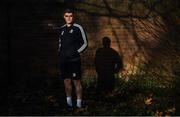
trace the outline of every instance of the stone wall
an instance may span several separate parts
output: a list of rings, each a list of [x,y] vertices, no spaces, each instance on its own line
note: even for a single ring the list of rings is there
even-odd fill
[[[53,23],[57,25],[63,25],[62,12],[67,4],[60,2],[38,2],[40,3],[32,2],[26,3],[10,3],[4,4],[1,12],[5,14],[5,24],[1,25],[7,25],[5,29],[9,31],[5,33],[6,39],[3,43],[4,52],[3,56],[7,57],[9,61],[8,68],[9,66],[8,72],[11,74],[10,77],[12,81],[19,79],[23,81],[26,79],[30,79],[24,82],[32,81],[30,80],[34,79],[47,79],[53,77],[58,77],[59,72],[58,67],[58,56],[57,52],[58,44],[58,35],[57,31],[52,29],[53,28],[48,27],[48,23]],[[102,1],[95,2],[92,0],[89,1],[79,2],[72,5],[75,8],[77,17],[76,21],[84,26],[86,30],[88,38],[89,46],[87,50],[82,54],[83,70],[83,77],[93,78],[97,76],[93,65],[96,50],[101,46],[102,48],[101,39],[106,36],[110,38],[112,43],[111,47],[115,49],[118,53],[122,55],[124,64],[124,69],[123,73],[127,74],[136,73],[138,70],[138,66],[149,60],[150,58],[149,54],[152,53],[151,49],[155,47],[159,43],[156,39],[162,31],[159,24],[163,25],[160,17],[151,17],[139,16],[135,13],[130,15],[131,10],[128,10],[127,1],[124,2]]]
[[[95,55],[96,50],[102,46],[102,38],[106,36],[110,38],[112,43],[111,42],[111,47],[117,51],[123,58],[124,68],[123,74],[135,74],[143,64],[148,62],[151,58],[152,50],[155,47],[159,44],[158,38],[163,34],[163,29],[161,29],[164,25],[160,17],[159,16],[155,17],[150,17],[152,16],[146,17],[145,15],[146,9],[144,9],[144,12],[137,14],[138,8],[137,10],[133,9],[133,13],[132,14],[129,8],[130,4],[128,0],[124,0],[124,2],[119,2],[111,0],[104,0],[96,2],[92,0],[80,3],[75,5],[75,7],[77,10],[77,17],[79,22],[84,25],[87,31],[89,42],[89,46],[87,51],[83,54],[84,66],[84,74],[89,74],[93,77],[96,77],[96,74],[93,63]],[[137,4],[133,7],[137,6],[140,4]],[[142,3],[141,5],[142,9],[143,7]]]

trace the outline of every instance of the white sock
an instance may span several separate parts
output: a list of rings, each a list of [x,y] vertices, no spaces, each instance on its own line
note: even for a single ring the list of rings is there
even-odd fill
[[[70,97],[65,98],[67,99],[67,104],[70,106],[72,106],[72,98]]]
[[[77,105],[76,106],[80,108],[83,106],[81,104],[82,100],[83,99],[77,99]]]

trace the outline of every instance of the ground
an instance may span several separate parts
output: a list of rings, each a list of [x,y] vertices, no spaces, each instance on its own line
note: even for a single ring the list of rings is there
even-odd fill
[[[51,83],[54,84],[49,87],[40,88],[35,90],[30,89],[27,91],[23,90],[19,91],[15,90],[15,91],[9,92],[8,101],[8,111],[7,115],[60,115],[117,115],[134,115],[138,116],[145,115],[175,115],[175,108],[173,100],[173,95],[170,88],[160,87],[150,87],[143,85],[138,84],[136,80],[127,82],[122,80],[117,80],[116,83],[115,88],[113,92],[108,94],[96,94],[96,86],[94,81],[87,83],[83,82],[83,102],[84,108],[80,110],[75,109],[72,111],[67,111],[65,107],[65,98],[63,84],[60,79],[55,81]],[[75,97],[75,94],[72,95]]]

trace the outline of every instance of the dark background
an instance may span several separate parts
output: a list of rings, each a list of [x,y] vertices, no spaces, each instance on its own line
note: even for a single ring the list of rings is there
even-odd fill
[[[2,103],[1,108],[1,114],[8,114],[6,113],[10,106],[14,105],[14,106],[18,105],[14,102],[20,103],[21,101],[18,102],[18,98],[13,98],[19,95],[22,97],[26,97],[34,93],[40,91],[46,92],[45,96],[46,95],[53,93],[51,84],[56,86],[56,82],[58,87],[60,81],[58,69],[58,55],[57,51],[58,45],[58,33],[54,30],[48,27],[48,20],[54,21],[50,23],[61,25],[64,23],[62,17],[62,12],[67,5],[66,3],[53,1],[49,2],[43,1],[4,1],[0,6],[0,12],[1,16],[0,23],[1,21],[0,49],[1,53],[0,62],[0,75],[2,86],[1,99],[0,97]],[[17,94],[17,92],[25,92],[22,94]]]
[[[20,0],[16,1],[10,0],[0,2],[0,63],[1,93],[0,98],[1,102],[1,115],[34,115],[49,115],[51,112],[45,102],[39,100],[44,100],[44,97],[55,94],[62,99],[64,99],[63,93],[58,93],[63,90],[63,84],[59,78],[58,63],[58,55],[57,51],[58,45],[58,33],[54,30],[48,27],[48,23],[51,23],[59,25],[63,25],[62,12],[67,7],[73,7],[74,4],[84,0],[53,0],[49,1],[39,0],[31,0],[26,1]],[[163,20],[165,24],[164,28],[165,32],[164,35],[158,35],[157,39],[160,43],[152,49],[152,58],[147,65],[148,69],[145,71],[156,70],[154,71],[166,70],[165,67],[167,67],[167,73],[175,75],[169,78],[174,78],[178,81],[174,84],[175,89],[174,90],[176,99],[177,111],[179,108],[179,60],[179,23],[178,1],[172,2],[161,4],[157,7],[154,6],[162,2],[162,0],[158,0],[158,2],[151,6],[149,10],[157,13]],[[105,14],[99,14],[95,12],[84,11],[79,9],[80,12],[86,13],[91,16],[90,22],[94,24],[94,18],[101,15],[108,17],[114,17],[123,21],[123,18],[128,18],[133,16],[125,14],[123,17],[113,13],[105,0],[103,1],[106,5],[105,9],[109,12]],[[97,31],[96,26],[88,27],[91,33],[98,37],[99,35],[94,34],[95,30]],[[151,76],[164,80],[164,76],[155,73]],[[114,35],[118,37],[115,30],[111,31],[116,33]],[[88,75],[93,75],[90,71]],[[90,48],[91,50],[95,50],[95,48]],[[92,5],[84,3],[88,6]],[[98,8],[100,6],[93,5]],[[137,41],[139,39],[135,35]],[[92,58],[92,54],[88,55]],[[42,105],[45,109],[41,109]],[[61,104],[60,108],[64,106]],[[85,20],[84,23],[88,23]],[[147,49],[149,47],[147,43]],[[85,63],[88,64],[93,65],[90,63]]]

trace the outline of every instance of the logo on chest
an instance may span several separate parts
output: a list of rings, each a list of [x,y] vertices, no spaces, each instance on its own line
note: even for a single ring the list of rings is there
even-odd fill
[[[69,29],[69,33],[73,34],[72,33],[74,32],[72,28],[70,31]],[[61,35],[64,35],[65,31],[63,31],[62,30]]]
[[[69,33],[73,33],[73,29],[72,28],[69,32]]]

